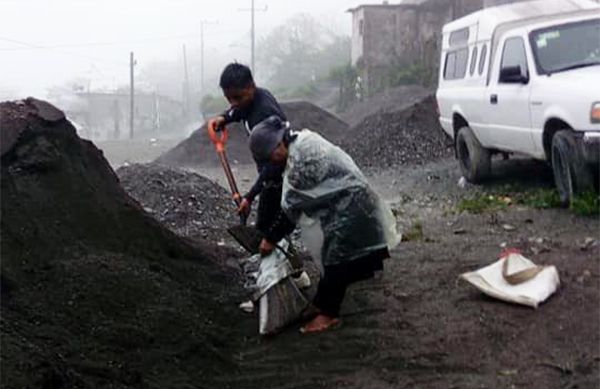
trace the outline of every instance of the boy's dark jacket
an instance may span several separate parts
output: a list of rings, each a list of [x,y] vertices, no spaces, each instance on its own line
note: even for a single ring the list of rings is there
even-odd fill
[[[257,87],[255,93],[253,101],[251,105],[242,109],[238,108],[231,108],[224,112],[225,124],[233,122],[244,122],[248,134],[250,134],[251,130],[255,125],[273,115],[279,116],[283,121],[287,121],[287,117],[273,95],[266,89]],[[273,165],[267,161],[256,161],[259,177],[250,190],[244,197],[251,201],[261,192],[264,185],[268,182],[280,183],[282,180],[284,166]]]

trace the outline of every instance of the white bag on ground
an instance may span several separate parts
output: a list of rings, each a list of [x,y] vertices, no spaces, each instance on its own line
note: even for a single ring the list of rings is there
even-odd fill
[[[253,299],[258,302],[259,310],[259,334],[264,335],[271,334],[276,332],[298,319],[301,313],[307,306],[308,302],[291,278],[293,269],[289,261],[281,250],[288,250],[289,243],[284,239],[277,244],[282,249],[276,248],[271,254],[260,259],[260,264],[257,276]]]
[[[465,280],[487,295],[505,301],[530,306],[535,308],[555,292],[560,283],[556,266],[538,266],[514,250],[501,257],[497,262],[476,271],[462,274],[461,278]]]

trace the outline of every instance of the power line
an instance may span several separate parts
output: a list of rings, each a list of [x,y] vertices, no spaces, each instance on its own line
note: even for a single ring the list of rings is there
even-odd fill
[[[26,46],[28,47],[8,48],[0,48],[0,51],[10,51],[33,50],[37,49],[40,50],[48,50],[70,48],[80,48],[104,46],[110,46],[123,45],[131,43],[145,43],[143,42],[151,43],[163,40],[180,40],[184,38],[190,38],[196,36],[193,34],[186,34],[188,35],[171,36],[167,37],[149,38],[142,39],[107,42],[94,42],[78,44],[66,44],[47,46],[34,45],[8,38],[0,37],[0,40],[2,40]]]
[[[5,41],[21,45],[27,47],[0,47],[0,51],[13,51],[36,50],[51,50],[58,49],[81,48],[104,46],[113,46],[124,45],[134,43],[153,43],[158,41],[179,40],[189,38],[194,38],[198,35],[190,33],[181,35],[147,38],[127,40],[120,41],[100,42],[75,43],[71,44],[43,45],[29,43],[5,37],[0,37],[0,41]],[[237,32],[237,30],[219,30],[205,34],[205,36],[214,36]]]
[[[127,65],[123,63],[110,61],[89,56],[85,55],[72,53],[68,51],[63,51],[64,54],[76,57],[78,57],[97,62],[99,62],[117,67],[122,67]],[[4,37],[0,37],[0,40],[2,40],[25,46],[34,49],[43,49],[46,47],[35,44],[18,40],[13,39]]]

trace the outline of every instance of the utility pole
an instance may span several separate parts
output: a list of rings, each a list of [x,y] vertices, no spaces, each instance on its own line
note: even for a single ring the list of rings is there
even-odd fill
[[[135,63],[134,58],[134,53],[130,51],[130,131],[129,136],[131,140],[134,136],[134,67]]]
[[[190,112],[190,90],[189,85],[188,64],[187,62],[186,47],[184,43],[183,47],[183,51],[184,73],[184,84],[183,97],[184,101],[185,113],[186,117],[189,117]]]
[[[206,21],[202,21],[200,22],[201,30],[201,65],[200,69],[201,75],[201,89],[200,98],[201,100],[204,94],[205,94],[204,75],[204,26],[206,23]]]
[[[200,78],[201,79],[200,84],[201,89],[200,92],[200,96],[201,100],[205,93],[205,79],[204,50],[205,45],[204,44],[204,26],[206,25],[217,24],[217,22],[211,22],[207,20],[201,20],[200,23],[201,55]]]
[[[253,74],[256,75],[255,56],[255,12],[260,11],[265,12],[269,8],[266,6],[260,9],[255,8],[255,0],[251,0],[251,9],[241,9],[241,11],[250,11],[251,15],[251,69]]]
[[[255,74],[255,1],[251,0],[251,69],[253,74]]]

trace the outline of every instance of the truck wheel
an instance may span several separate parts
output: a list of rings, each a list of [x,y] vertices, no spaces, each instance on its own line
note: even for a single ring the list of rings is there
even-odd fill
[[[455,145],[457,158],[458,158],[461,171],[464,177],[471,183],[479,183],[489,175],[491,170],[491,155],[488,149],[484,148],[477,139],[471,129],[467,126],[459,129],[456,139]]]
[[[593,190],[594,188],[594,180],[592,172],[586,164],[582,157],[581,152],[573,135],[569,130],[561,130],[556,133],[552,139],[551,158],[551,163],[555,181],[561,204],[564,206],[568,206],[574,195]]]

